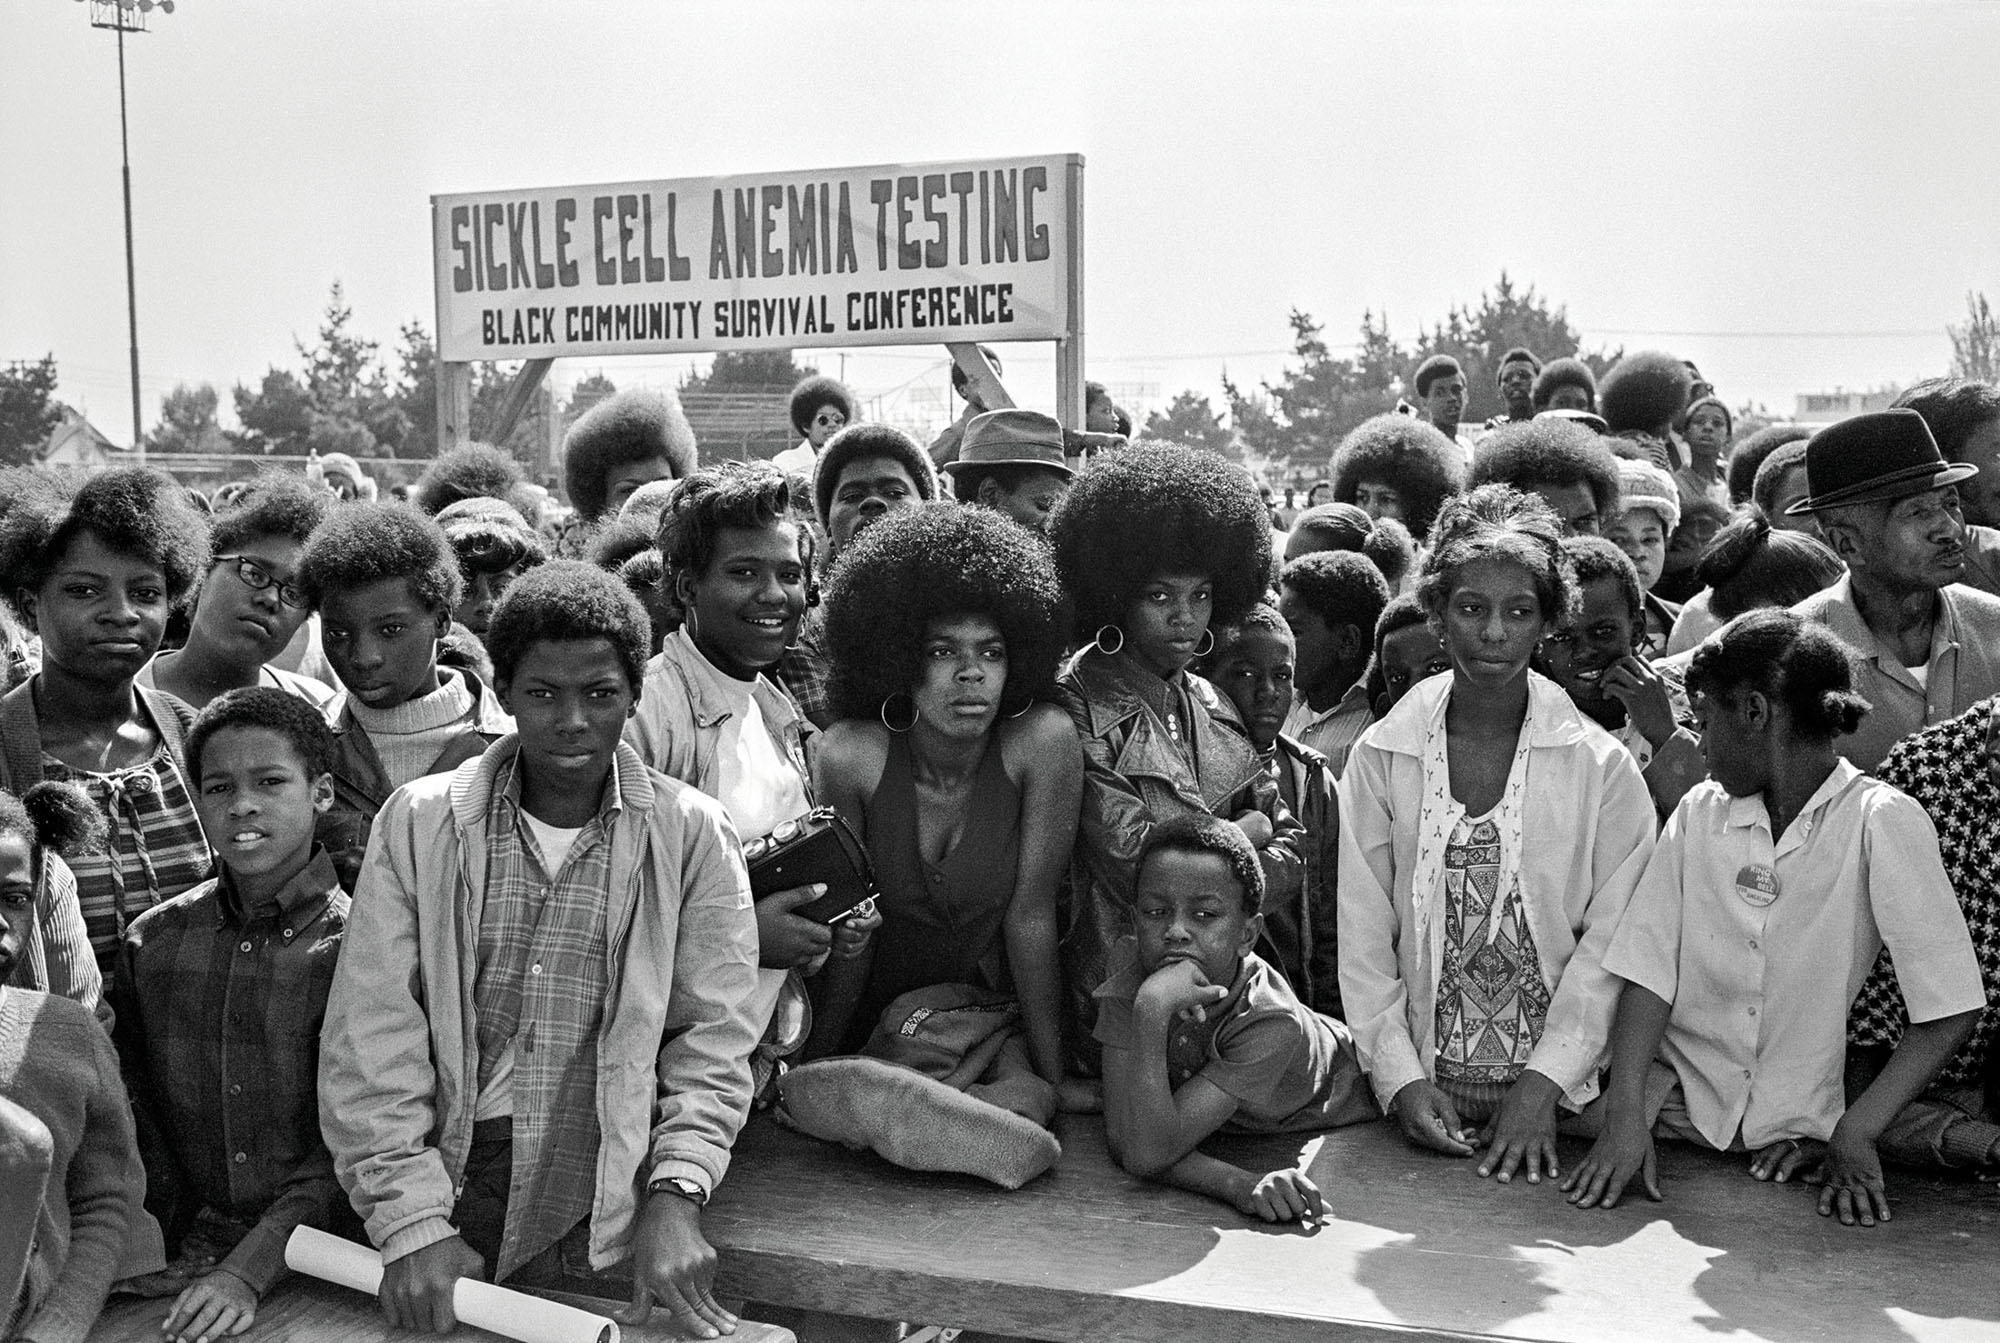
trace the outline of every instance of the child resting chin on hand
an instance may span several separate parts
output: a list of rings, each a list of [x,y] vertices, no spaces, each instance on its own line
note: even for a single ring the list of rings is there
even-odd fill
[[[1135,887],[1136,944],[1123,942],[1113,955],[1117,971],[1098,989],[1097,1039],[1103,1046],[1107,1133],[1112,1153],[1126,1171],[1224,1200],[1248,1215],[1274,1222],[1312,1219],[1322,1212],[1321,1193],[1303,1171],[1290,1169],[1258,1175],[1194,1150],[1213,1133],[1268,1134],[1324,1129],[1378,1117],[1345,1026],[1303,1007],[1285,980],[1253,951],[1262,929],[1263,876],[1254,850],[1237,825],[1191,814],[1155,826],[1139,857]]]

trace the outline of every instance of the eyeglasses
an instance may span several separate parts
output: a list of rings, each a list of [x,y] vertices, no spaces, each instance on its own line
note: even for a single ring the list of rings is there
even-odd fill
[[[823,410],[815,415],[812,422],[815,426],[839,428],[846,424],[846,417],[838,412],[829,410]]]
[[[275,586],[282,604],[304,611],[310,607],[304,591],[293,583],[280,581],[256,559],[242,554],[223,554],[215,557],[215,564],[234,562],[238,578],[250,589],[261,591]]]

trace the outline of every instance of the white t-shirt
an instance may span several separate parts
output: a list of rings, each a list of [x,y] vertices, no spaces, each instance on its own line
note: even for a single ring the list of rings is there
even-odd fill
[[[702,656],[683,627],[673,637],[688,641],[689,665],[730,707],[729,716],[720,723],[717,744],[717,795],[744,842],[762,838],[784,823],[810,811],[804,780],[790,758],[776,744],[754,694],[755,683],[727,675]]]

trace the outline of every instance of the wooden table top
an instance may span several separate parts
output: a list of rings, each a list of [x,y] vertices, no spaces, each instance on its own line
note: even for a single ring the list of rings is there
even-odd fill
[[[729,1175],[704,1221],[721,1257],[720,1293],[803,1307],[1091,1343],[1476,1338],[1564,1341],[1701,1339],[1706,1343],[1956,1343],[2000,1337],[2000,1189],[1889,1170],[1893,1220],[1874,1229],[1846,1228],[1812,1210],[1816,1190],[1751,1181],[1741,1160],[1665,1143],[1660,1148],[1665,1203],[1629,1199],[1613,1210],[1575,1211],[1553,1185],[1481,1181],[1471,1163],[1414,1151],[1387,1122],[1297,1138],[1223,1141],[1208,1150],[1256,1170],[1305,1160],[1333,1215],[1313,1230],[1268,1227],[1208,1199],[1129,1178],[1108,1159],[1099,1120],[1065,1116],[1057,1123],[1065,1154],[1056,1169],[1015,1193],[966,1177],[915,1174],[756,1119],[739,1139]],[[1587,1146],[1564,1140],[1565,1161],[1580,1160]]]
[[[259,1305],[256,1322],[242,1337],[245,1343],[406,1343],[434,1337],[390,1327],[372,1297],[333,1284],[294,1274],[279,1283]],[[89,1335],[88,1343],[162,1343],[161,1327],[172,1299],[114,1298]],[[666,1326],[667,1313],[656,1309],[653,1320],[641,1328],[621,1327],[622,1343],[669,1343],[682,1337]],[[730,1343],[797,1343],[790,1330],[743,1320]],[[449,1337],[456,1343],[504,1343],[500,1336],[461,1323]],[[584,1299],[568,1296],[557,1298],[607,1315],[610,1311]]]

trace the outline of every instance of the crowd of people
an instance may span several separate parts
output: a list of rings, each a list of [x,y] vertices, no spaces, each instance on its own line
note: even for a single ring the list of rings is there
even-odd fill
[[[975,405],[932,446],[861,418],[848,388],[814,376],[790,398],[798,444],[770,462],[706,461],[671,395],[619,393],[572,426],[562,456],[569,526],[505,453],[479,445],[442,454],[405,499],[382,496],[348,458],[199,493],[147,469],[0,474],[0,1336],[78,1342],[113,1289],[162,1298],[165,1335],[198,1343],[250,1328],[299,1225],[361,1239],[381,1253],[383,1312],[398,1326],[448,1330],[458,1277],[613,1298],[628,1320],[659,1306],[700,1337],[731,1332],[700,1217],[752,1109],[903,1165],[1023,1185],[1056,1161],[1055,1115],[1098,1111],[1122,1167],[1275,1223],[1323,1216],[1326,1196],[1303,1171],[1249,1172],[1203,1149],[1214,1133],[1284,1134],[1378,1120],[1500,1182],[1555,1180],[1578,1209],[1660,1197],[1656,1141],[1727,1152],[1758,1180],[1816,1182],[1818,1212],[1866,1227],[1891,1216],[1883,1164],[2000,1172],[2000,388],[1937,379],[1876,414],[1746,434],[1689,363],[1642,352],[1609,371],[1511,350],[1495,376],[1508,413],[1467,426],[1465,372],[1444,356],[1411,371],[1408,402],[1329,445],[1327,481],[1283,502],[1218,453],[1140,438],[1099,388],[1079,433],[1036,411]],[[801,882],[768,857],[812,845],[836,864]]]

